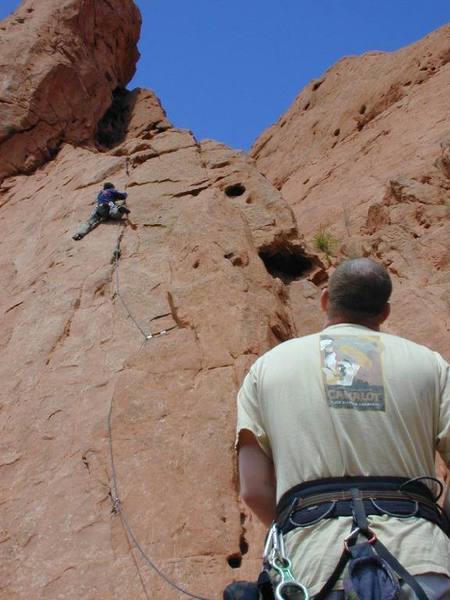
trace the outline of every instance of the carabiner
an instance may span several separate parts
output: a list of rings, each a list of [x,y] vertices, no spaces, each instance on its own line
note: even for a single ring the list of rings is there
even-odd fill
[[[360,531],[360,529],[361,528],[357,527],[351,531],[348,535],[344,537],[344,545],[347,549],[348,543],[348,542],[354,538],[356,539]]]
[[[276,536],[277,526],[275,522],[268,531],[265,543],[263,554],[263,558],[264,562],[268,562],[273,549],[274,549],[274,537]]]
[[[353,539],[357,540],[356,539],[357,537],[361,531],[359,527],[357,527],[351,531],[344,539],[344,547],[347,552],[350,552],[349,547],[349,542],[354,540]],[[375,543],[377,539],[377,535],[376,534],[373,530],[369,529],[367,531],[369,532],[371,537],[367,539],[368,544],[373,544]]]

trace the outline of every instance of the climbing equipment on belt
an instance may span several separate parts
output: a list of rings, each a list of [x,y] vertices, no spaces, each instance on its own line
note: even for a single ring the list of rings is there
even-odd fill
[[[320,479],[295,486],[286,492],[277,503],[277,522],[284,534],[296,528],[308,526],[325,519],[343,516],[353,516],[353,505],[352,488],[359,488],[367,516],[386,514],[393,517],[402,518],[416,517],[426,519],[438,525],[448,536],[449,528],[448,518],[437,503],[443,489],[441,482],[433,477],[422,477],[411,479],[400,477],[388,477],[374,476],[370,477],[349,477]],[[438,486],[438,493],[434,494],[422,481],[431,481]]]
[[[296,580],[291,571],[291,562],[287,557],[284,543],[283,534],[278,526],[275,522],[270,529],[267,536],[264,550],[263,561],[264,571],[258,583],[263,599],[270,598],[277,600],[309,600],[308,592],[304,586]]]
[[[343,552],[333,572],[314,600],[323,600],[331,591],[347,566],[347,576],[344,580],[344,587],[350,591],[352,597],[364,599],[364,589],[377,589],[388,598],[396,598],[398,582],[394,573],[406,583],[414,592],[419,600],[427,600],[427,596],[416,580],[398,561],[377,538],[376,534],[370,529],[367,519],[368,515],[387,515],[398,518],[416,517],[425,519],[439,526],[448,535],[449,530],[448,519],[436,502],[444,489],[441,482],[433,477],[422,477],[411,479],[396,477],[345,477],[317,480],[296,486],[283,495],[278,504],[276,525],[283,534],[298,528],[312,525],[322,520],[344,516],[353,517],[352,529],[345,539]],[[436,495],[422,482],[428,479],[439,486],[439,491]],[[359,537],[366,538],[362,543],[358,543]]]

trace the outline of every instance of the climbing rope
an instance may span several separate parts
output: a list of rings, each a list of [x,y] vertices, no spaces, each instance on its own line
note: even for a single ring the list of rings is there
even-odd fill
[[[147,331],[142,327],[129,308],[121,292],[119,274],[119,261],[121,252],[120,245],[125,229],[125,225],[124,225],[118,237],[113,256],[114,264],[115,290],[115,294],[120,300],[128,316],[144,338],[144,343],[153,338],[164,335],[177,328],[177,325],[152,333]]]
[[[147,565],[152,569],[171,587],[177,591],[195,600],[209,600],[208,598],[194,594],[190,592],[178,584],[167,575],[161,569],[146,553],[136,537],[130,525],[119,496],[117,471],[115,465],[113,447],[112,424],[113,398],[111,398],[110,407],[107,420],[109,449],[111,469],[111,477],[112,481],[111,488],[112,514],[118,515],[130,546],[136,548]],[[113,254],[114,266],[115,294],[120,300],[128,316],[144,338],[144,344],[153,339],[160,337],[179,327],[176,325],[160,331],[152,333],[145,330],[139,323],[129,308],[120,290],[119,267],[119,262],[121,254],[121,243],[125,231],[126,223],[124,223],[118,236]],[[141,583],[146,597],[149,597],[146,588],[136,563]],[[127,158],[126,167],[126,172],[129,179],[129,167]],[[124,189],[126,190],[128,186],[128,181]]]
[[[119,262],[121,255],[121,244],[127,224],[128,218],[122,225],[118,235],[115,247],[113,253],[114,268],[115,288],[115,294],[120,300],[128,316],[144,338],[144,343],[153,338],[164,335],[170,331],[177,328],[177,325],[165,329],[157,332],[152,333],[145,330],[134,316],[126,302],[121,292],[119,274]],[[127,156],[125,166],[127,181],[123,190],[127,191],[130,176],[129,163],[129,159]]]
[[[111,401],[110,409],[108,415],[108,429],[109,447],[111,468],[112,480],[111,491],[112,513],[119,516],[122,525],[125,531],[130,544],[132,543],[139,552],[144,561],[172,588],[185,595],[196,600],[209,600],[208,598],[194,594],[183,588],[163,572],[161,568],[153,561],[148,556],[137,539],[130,525],[119,496],[117,473],[115,465],[113,448],[112,425],[112,416],[113,402]]]

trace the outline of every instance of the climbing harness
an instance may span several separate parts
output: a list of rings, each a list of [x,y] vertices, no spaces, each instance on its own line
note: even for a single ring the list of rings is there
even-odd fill
[[[125,511],[119,495],[118,480],[114,457],[112,427],[113,398],[112,398],[107,419],[108,437],[111,471],[111,498],[112,506],[111,513],[119,517],[130,547],[136,548],[142,558],[148,566],[152,569],[170,586],[177,591],[195,600],[209,600],[208,598],[194,594],[184,588],[178,584],[162,571],[160,567],[147,555],[130,525]],[[125,231],[126,223],[123,223],[114,248],[113,255],[115,288],[114,293],[120,300],[128,316],[144,338],[144,344],[165,335],[178,327],[177,325],[155,332],[148,332],[141,326],[129,308],[120,290],[119,267],[119,263],[121,255],[121,242]],[[137,563],[136,565],[144,592],[147,598],[149,597]],[[126,172],[129,177],[128,160],[127,159]],[[127,190],[128,184],[125,187]]]
[[[291,570],[292,565],[286,554],[283,535],[278,525],[275,522],[270,529],[267,536],[264,550],[263,561],[264,569],[272,583],[273,593],[275,600],[309,600],[309,596],[306,588],[295,579]]]
[[[449,528],[448,518],[437,503],[443,491],[443,487],[440,481],[431,477],[423,477],[413,478],[371,476],[373,477],[354,477],[328,478],[300,484],[287,491],[278,502],[277,511],[277,522],[284,534],[294,529],[315,524],[323,519],[354,515],[352,489],[356,487],[360,490],[366,515],[379,515],[386,514],[392,517],[404,518],[417,517],[426,519],[438,525],[448,536]],[[434,494],[422,481],[430,481],[438,487],[438,492]]]
[[[398,578],[402,579],[414,592],[419,600],[427,600],[427,596],[416,580],[383,545],[369,526],[367,516],[387,514],[392,517],[401,518],[417,517],[425,519],[439,526],[448,536],[449,528],[448,518],[437,503],[443,489],[442,483],[433,477],[420,477],[413,479],[397,477],[345,477],[318,480],[296,486],[284,494],[278,504],[276,525],[279,529],[281,535],[298,528],[312,525],[322,520],[344,516],[352,516],[352,527],[350,533],[345,537],[342,554],[333,572],[318,594],[314,595],[314,600],[323,600],[332,590],[346,568],[348,575],[344,582],[352,591],[359,585],[362,592],[370,586],[379,589],[386,594],[386,598],[396,598]],[[429,480],[438,485],[438,493],[434,494],[423,482]],[[357,540],[361,537],[365,540],[361,543]]]

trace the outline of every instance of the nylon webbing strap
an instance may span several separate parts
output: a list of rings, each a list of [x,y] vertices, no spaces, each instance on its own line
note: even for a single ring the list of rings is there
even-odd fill
[[[362,498],[360,492],[357,488],[351,488],[352,502],[352,507],[353,519],[357,526],[363,534],[367,535],[369,531],[369,526]]]
[[[355,539],[356,541],[358,533],[364,535],[367,539],[371,538],[369,542],[377,553],[414,592],[419,600],[429,600],[423,589],[417,581],[388,550],[373,534],[369,527],[362,497],[360,491],[356,487],[351,489],[352,502],[353,526],[356,533]],[[333,589],[351,557],[351,553],[346,546],[334,570],[318,594],[314,596],[314,600],[323,600]]]
[[[351,556],[349,552],[345,548],[334,570],[320,591],[314,596],[314,600],[322,600],[332,591],[350,558]]]
[[[378,554],[397,574],[414,592],[419,600],[429,600],[428,596],[412,574],[411,575],[387,549],[377,538],[373,545],[374,548]]]

